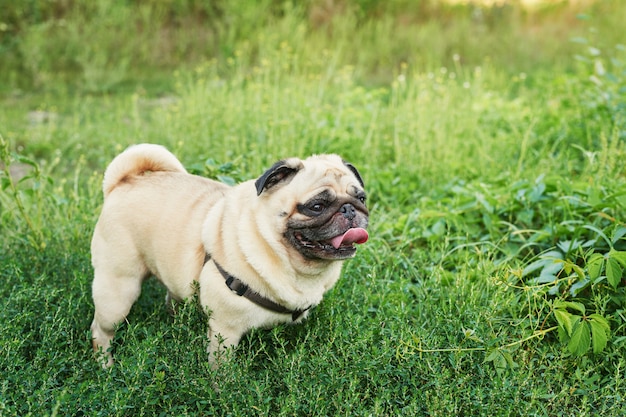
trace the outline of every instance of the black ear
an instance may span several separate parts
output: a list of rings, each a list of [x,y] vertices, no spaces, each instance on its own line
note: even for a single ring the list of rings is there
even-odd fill
[[[364,187],[364,183],[358,171],[353,165],[349,163],[344,161],[344,165],[353,172],[353,173],[356,177],[362,187]]]
[[[300,168],[289,165],[287,161],[282,160],[277,162],[260,177],[255,182],[257,193],[258,196],[265,190],[269,189],[283,181],[290,178],[298,172]]]

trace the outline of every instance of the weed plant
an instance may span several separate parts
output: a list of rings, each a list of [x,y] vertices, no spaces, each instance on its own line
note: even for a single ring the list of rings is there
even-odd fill
[[[602,21],[592,14],[575,19],[574,5],[531,13],[515,6],[482,10],[478,25],[466,20],[471,7],[438,7],[432,2],[420,2],[420,13],[430,13],[430,22],[408,12],[408,2],[276,3],[241,4],[236,22],[229,2],[169,2],[169,8],[107,1],[80,6],[71,2],[38,2],[38,16],[14,5],[3,22],[14,36],[5,63],[13,92],[2,97],[0,121],[0,415],[556,415],[625,415],[624,381],[626,333],[626,191],[624,166],[626,55],[614,30],[625,10],[620,2],[600,2],[586,11],[610,11]],[[342,279],[302,325],[255,331],[246,336],[230,361],[211,371],[206,358],[206,320],[195,300],[188,300],[172,318],[163,305],[164,289],[151,279],[114,340],[116,366],[104,372],[92,357],[89,328],[92,312],[89,240],[102,203],[100,184],[105,165],[128,145],[140,142],[161,143],[178,155],[190,171],[231,184],[257,176],[280,157],[335,151],[359,167],[368,190],[371,213],[370,239],[346,265]],[[544,34],[552,31],[568,41],[560,53],[551,48],[551,41],[528,43],[508,54],[495,48],[488,59],[478,40],[505,48],[497,39],[525,34],[531,19]],[[107,29],[99,56],[74,56],[78,35]],[[172,29],[176,43],[159,66],[151,53],[164,53],[146,39],[158,30]],[[196,30],[210,32],[222,52],[202,60],[207,51],[181,37]],[[125,33],[130,18],[145,30],[114,54],[106,52]],[[525,49],[541,44],[533,65],[521,66]],[[421,38],[427,54],[400,41]],[[148,73],[160,82],[156,88],[138,80]],[[47,48],[70,39],[67,52]],[[186,63],[173,72],[174,61],[184,58]],[[27,78],[16,75],[28,64]],[[32,55],[25,61],[20,48]]]

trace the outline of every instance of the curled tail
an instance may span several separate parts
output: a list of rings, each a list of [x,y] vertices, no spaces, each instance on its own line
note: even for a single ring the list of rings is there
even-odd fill
[[[117,186],[134,176],[142,174],[149,171],[154,172],[158,171],[179,172],[186,172],[186,170],[177,158],[163,146],[151,144],[138,144],[130,147],[113,159],[105,171],[103,183],[103,190],[105,198]]]

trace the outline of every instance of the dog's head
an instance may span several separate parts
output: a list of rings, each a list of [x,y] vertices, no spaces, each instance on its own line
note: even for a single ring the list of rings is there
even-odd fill
[[[356,168],[336,155],[316,155],[303,160],[292,158],[280,161],[275,164],[256,180],[255,184],[258,197],[266,199],[274,212],[278,211],[282,224],[282,237],[290,247],[308,260],[341,260],[353,257],[356,251],[355,245],[367,241],[368,210],[366,206],[366,195],[362,178]]]

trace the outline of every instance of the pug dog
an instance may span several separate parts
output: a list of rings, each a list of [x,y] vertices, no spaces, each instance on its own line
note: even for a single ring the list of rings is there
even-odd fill
[[[368,213],[363,181],[357,169],[336,155],[315,155],[303,160],[291,158],[277,162],[257,179],[231,187],[219,182],[189,174],[176,157],[161,145],[141,144],[130,147],[115,158],[106,169],[103,182],[104,204],[92,238],[91,248],[94,277],[92,288],[95,311],[91,327],[93,347],[104,368],[112,366],[111,342],[117,326],[124,321],[141,292],[142,282],[153,275],[167,287],[167,304],[188,299],[197,293],[201,305],[208,314],[209,361],[214,368],[228,347],[236,346],[243,335],[252,329],[302,321],[339,279],[343,261],[356,255],[356,245],[368,241]]]

